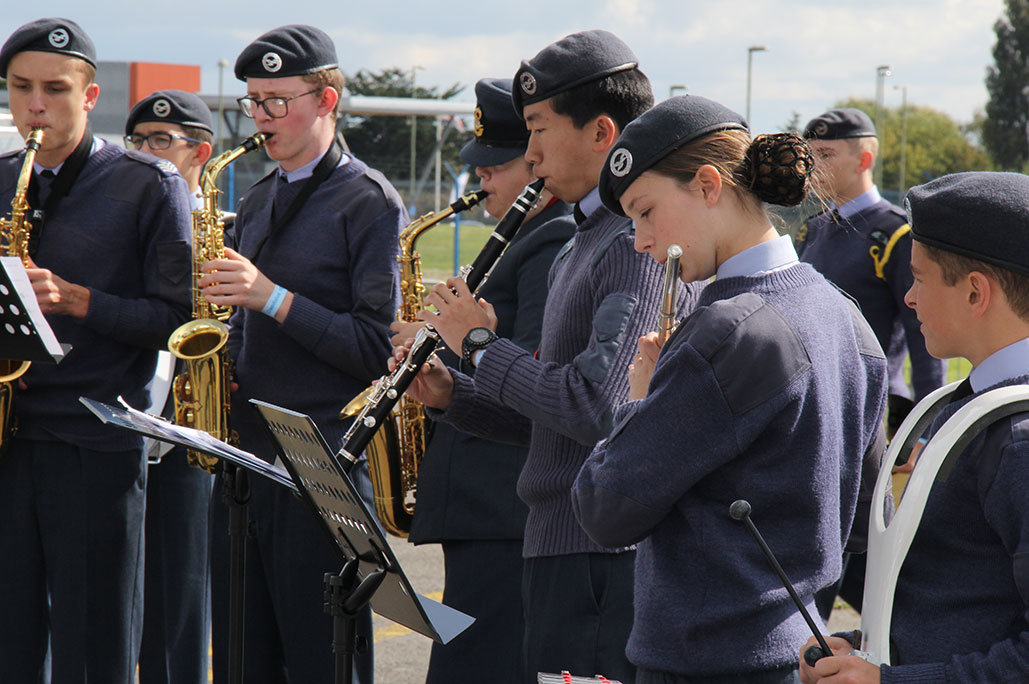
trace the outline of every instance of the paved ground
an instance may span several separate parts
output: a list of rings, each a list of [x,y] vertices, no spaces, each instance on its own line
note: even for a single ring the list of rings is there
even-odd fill
[[[373,624],[375,631],[375,668],[377,684],[423,684],[432,642],[427,638],[375,615]],[[391,546],[416,591],[436,600],[440,600],[443,586],[443,560],[439,545],[414,546],[403,540],[390,537]],[[834,611],[830,624],[830,631],[857,629],[860,617],[844,603],[840,603]]]

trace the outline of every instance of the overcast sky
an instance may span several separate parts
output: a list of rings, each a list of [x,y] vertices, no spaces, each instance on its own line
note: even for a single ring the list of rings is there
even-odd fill
[[[900,85],[907,85],[909,103],[934,107],[965,123],[986,103],[984,78],[995,39],[993,25],[1003,11],[1003,0],[766,0],[596,0],[592,3],[557,0],[522,0],[518,2],[440,2],[376,0],[242,2],[182,0],[172,3],[127,3],[108,0],[49,0],[39,5],[8,2],[0,18],[0,34],[5,37],[21,24],[39,17],[37,7],[46,7],[47,14],[75,19],[93,37],[100,59],[197,64],[203,66],[203,92],[218,92],[218,59],[225,57],[231,65],[243,47],[266,30],[287,23],[310,23],[328,32],[335,41],[343,70],[423,67],[416,74],[419,83],[446,87],[456,82],[470,87],[458,99],[474,100],[471,85],[482,76],[512,76],[520,62],[567,33],[594,28],[612,30],[630,44],[653,83],[657,100],[667,98],[671,86],[679,84],[745,113],[747,46],[764,45],[768,51],[753,54],[752,128],[755,133],[779,130],[797,110],[803,123],[847,96],[874,98],[877,65],[889,65],[894,75],[886,80],[886,105],[900,106]],[[224,94],[236,96],[244,91],[228,67],[225,71]]]

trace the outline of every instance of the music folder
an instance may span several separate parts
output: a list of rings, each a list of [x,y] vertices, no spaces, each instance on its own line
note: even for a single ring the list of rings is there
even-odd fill
[[[0,359],[50,363],[59,363],[72,347],[59,343],[41,311],[21,259],[13,256],[0,257]]]
[[[311,417],[251,399],[268,429],[285,470],[198,430],[177,426],[129,407],[115,407],[82,396],[79,400],[103,422],[144,435],[197,450],[228,461],[269,478],[296,492],[320,518],[329,539],[339,552],[340,568],[347,561],[358,557],[360,579],[382,567],[387,576],[370,601],[373,611],[444,645],[473,623],[474,618],[416,593],[401,568],[376,518],[372,515],[347,475],[337,463]],[[326,572],[338,572],[339,568],[326,568]],[[312,586],[312,592],[321,590]]]

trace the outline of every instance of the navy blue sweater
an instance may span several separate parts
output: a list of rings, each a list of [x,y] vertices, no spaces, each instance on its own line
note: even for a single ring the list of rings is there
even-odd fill
[[[897,240],[883,269],[883,278],[878,277],[870,250],[877,247],[881,256],[885,249],[884,242],[906,223],[904,213],[884,200],[835,224],[830,213],[820,214],[808,220],[796,239],[798,255],[857,301],[889,360],[891,394],[912,398],[903,372],[904,358],[911,355],[911,381],[916,401],[943,384],[945,376],[945,363],[928,355],[915,312],[904,303],[904,296],[914,280],[910,270],[911,236],[907,232]]]
[[[538,359],[509,340],[501,339],[490,345],[480,359],[474,381],[456,371],[453,399],[441,418],[468,432],[507,441],[529,440],[529,454],[518,483],[518,494],[529,507],[523,552],[526,557],[611,551],[591,540],[574,519],[569,494],[573,480],[594,444],[609,433],[615,408],[625,399],[628,391],[627,371],[639,336],[656,329],[664,269],[646,254],[634,252],[631,222],[601,206],[579,226],[570,250],[559,255],[551,271]],[[681,290],[679,310],[682,316],[693,310],[700,285],[694,284]]]
[[[270,461],[274,456],[248,400],[254,397],[310,415],[334,450],[341,447],[346,425],[337,418],[342,407],[384,372],[390,351],[388,327],[399,303],[398,235],[408,216],[399,197],[386,178],[355,158],[349,157],[314,192],[293,219],[265,241],[255,264],[268,278],[295,294],[284,324],[258,311],[237,308],[231,319],[230,352],[235,361],[239,390],[233,394],[231,420],[244,448]],[[253,186],[242,202],[235,222],[240,254],[250,258],[269,232],[273,195],[280,183],[273,173]],[[301,179],[282,188],[279,202],[286,206],[306,181]]]
[[[613,433],[593,451],[574,484],[573,501],[582,526],[598,543],[613,547],[639,542],[635,575],[634,624],[626,655],[638,667],[693,676],[750,672],[791,666],[811,632],[743,524],[730,519],[729,506],[739,498],[752,503],[754,520],[809,608],[814,592],[839,577],[843,550],[854,518],[864,454],[874,442],[882,419],[886,393],[886,361],[870,329],[852,304],[806,263],[759,275],[718,279],[704,288],[697,311],[680,326],[661,352],[646,398],[621,406]]]
[[[101,424],[78,400],[81,395],[114,404],[119,394],[136,407],[145,409],[149,401],[147,389],[154,373],[158,349],[166,348],[169,335],[190,316],[190,210],[186,183],[167,162],[113,145],[105,145],[91,155],[70,190],[45,221],[35,262],[70,283],[86,286],[90,291],[89,311],[84,319],[52,314],[47,319],[58,340],[74,347],[59,365],[34,363],[23,378],[29,389],[19,392],[17,404],[20,437],[39,440],[59,440],[87,448],[110,451],[141,447],[139,436]],[[22,160],[21,152],[0,156],[0,201],[10,206]]]
[[[1029,463],[1029,416],[1021,414],[1000,420],[974,439],[958,458],[949,476],[933,485],[920,524],[898,578],[891,628],[894,667],[883,666],[881,671],[883,684],[975,682],[1019,683],[1029,681]],[[933,423],[932,432],[976,395],[946,406]],[[1027,375],[987,388],[984,392],[1005,385],[1029,383]]]

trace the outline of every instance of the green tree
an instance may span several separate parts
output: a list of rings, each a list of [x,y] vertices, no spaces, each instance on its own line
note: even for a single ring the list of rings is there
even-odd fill
[[[404,196],[409,205],[411,116],[346,116],[341,123],[343,133],[352,152],[359,158],[386,175]],[[464,86],[456,83],[445,89],[419,85],[412,90],[411,71],[394,67],[377,72],[360,70],[346,78],[346,85],[351,94],[382,97],[450,99],[464,90]],[[434,117],[420,116],[416,118],[416,180],[421,176],[424,165],[431,159],[436,143],[436,123]],[[469,135],[450,129],[442,150],[442,159],[457,169],[463,166],[458,157],[459,150]]]
[[[1001,168],[1010,169],[1023,169],[1029,161],[1029,144],[1027,138],[1029,119],[1029,104],[1025,88],[1029,82],[1029,0],[1006,0],[1006,12],[994,25],[997,41],[993,49],[994,65],[987,69],[986,85],[989,95],[982,130],[983,143]]]
[[[883,165],[883,191],[905,191],[912,186],[942,175],[954,172],[991,169],[995,166],[986,151],[974,144],[962,126],[948,115],[928,107],[909,104],[903,113],[901,106],[884,110],[882,130],[879,130],[880,150],[879,159]],[[872,100],[851,99],[836,103],[836,107],[855,107],[874,117],[875,106]],[[906,138],[904,187],[899,189],[902,130],[906,127]],[[967,126],[974,132],[975,121]]]
[[[802,124],[799,111],[793,110],[790,118],[786,123],[781,125],[780,128],[781,132],[801,134],[802,132]]]

